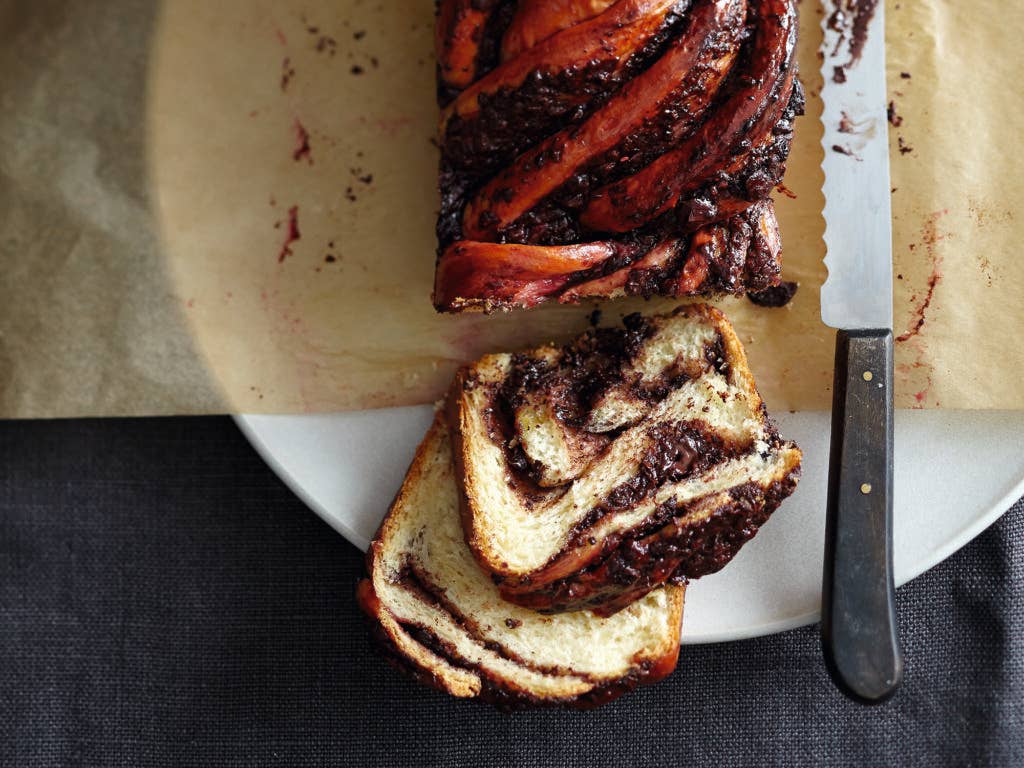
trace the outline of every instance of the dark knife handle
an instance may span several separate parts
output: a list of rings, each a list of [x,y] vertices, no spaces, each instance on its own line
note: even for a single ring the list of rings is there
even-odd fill
[[[892,529],[893,460],[893,338],[890,330],[841,331],[837,333],[828,492],[821,632],[826,665],[836,685],[847,695],[860,703],[877,704],[893,696],[902,678],[903,662],[896,629]]]

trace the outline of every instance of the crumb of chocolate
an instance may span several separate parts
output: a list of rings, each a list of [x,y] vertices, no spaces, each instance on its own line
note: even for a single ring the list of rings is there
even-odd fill
[[[295,69],[291,66],[290,58],[287,57],[283,60],[281,69],[282,71],[280,82],[280,87],[283,92],[286,91],[292,79],[296,73]]]
[[[900,77],[903,79],[911,79],[911,73],[907,72],[900,72]]]
[[[906,154],[912,152],[913,148],[905,142],[901,135],[898,139],[898,147],[900,154]]]
[[[378,68],[379,66],[379,60],[376,56],[371,56],[370,58],[370,62],[373,68]]]
[[[352,75],[362,75],[365,71],[363,67],[359,65],[352,65],[350,71]]]
[[[372,184],[374,178],[372,174],[366,174],[358,176],[358,181],[366,185]]]
[[[776,285],[760,291],[747,293],[747,297],[749,301],[758,306],[775,308],[782,307],[789,303],[798,291],[799,284],[792,281],[784,281]]]
[[[887,108],[887,116],[889,123],[895,127],[901,126],[903,122],[903,118],[896,113],[894,101],[890,101]]]
[[[936,287],[941,279],[941,274],[935,269],[929,278],[927,285],[927,290],[923,299],[919,306],[915,308],[916,321],[911,328],[902,334],[896,337],[896,342],[904,342],[920,334],[926,322],[926,314],[930,306],[933,299]],[[914,301],[918,300],[916,295],[910,298]]]
[[[324,261],[327,263],[334,263],[337,261],[337,257],[335,255],[331,254],[327,254],[325,257]]]
[[[841,84],[846,82],[846,74],[845,69],[841,66],[835,66],[833,69],[833,82]]]
[[[364,39],[366,35],[366,30],[358,30],[353,33],[353,38],[358,41]]]
[[[353,187],[350,186],[345,189],[345,198],[350,202],[356,202],[357,200]]]
[[[328,55],[333,57],[336,53],[337,49],[337,42],[332,36],[323,35],[317,40],[316,47],[316,51],[319,53],[327,53]]]
[[[522,625],[522,621],[517,619],[511,618],[507,618],[504,623],[510,629],[516,629]]]

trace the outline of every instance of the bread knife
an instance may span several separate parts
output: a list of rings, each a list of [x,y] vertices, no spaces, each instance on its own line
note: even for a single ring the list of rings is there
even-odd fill
[[[902,678],[903,662],[897,633],[893,571],[893,310],[889,151],[887,124],[884,3],[876,0],[824,0],[823,122],[826,267],[829,275],[821,291],[822,321],[837,330],[823,584],[821,634],[825,662],[835,684],[853,700],[870,704],[883,702],[894,694]]]

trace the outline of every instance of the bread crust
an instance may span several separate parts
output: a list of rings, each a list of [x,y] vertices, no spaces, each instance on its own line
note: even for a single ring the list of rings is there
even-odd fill
[[[524,688],[511,685],[508,681],[491,676],[481,676],[479,687],[467,687],[444,673],[434,670],[426,663],[423,655],[411,655],[402,651],[396,642],[394,630],[389,632],[387,610],[381,605],[370,580],[364,579],[357,585],[357,600],[368,619],[372,638],[379,651],[392,666],[421,684],[459,698],[471,698],[505,711],[542,708],[592,709],[611,702],[641,686],[657,683],[672,673],[677,666],[680,649],[679,642],[670,645],[655,659],[645,660],[624,677],[603,683],[578,696],[552,698],[539,696]],[[683,603],[681,597],[678,601],[676,624],[681,627]]]
[[[795,55],[797,0],[486,0],[439,0],[436,30],[439,83],[440,209],[437,224],[438,247],[433,302],[440,313],[527,309],[543,302],[575,303],[587,299],[638,295],[676,297],[755,293],[779,284],[781,241],[749,236],[761,226],[776,227],[770,192],[783,178],[796,116],[804,113],[804,102]]]

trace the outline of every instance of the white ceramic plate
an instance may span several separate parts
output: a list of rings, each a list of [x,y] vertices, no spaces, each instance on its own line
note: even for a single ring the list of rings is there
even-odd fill
[[[895,503],[895,573],[898,585],[909,581],[957,551],[1005,512],[1024,492],[1024,455],[1020,450],[1024,421],[1023,412],[935,411],[898,411],[896,418]],[[822,412],[780,414],[777,418],[782,435],[797,441],[806,454],[800,487],[725,570],[694,582],[687,592],[683,637],[685,643],[705,643],[741,639],[784,630],[817,621],[820,601],[829,429],[829,414]],[[237,423],[270,466],[307,504],[352,543],[366,549],[433,415],[427,406],[326,415],[292,416],[238,416]]]

